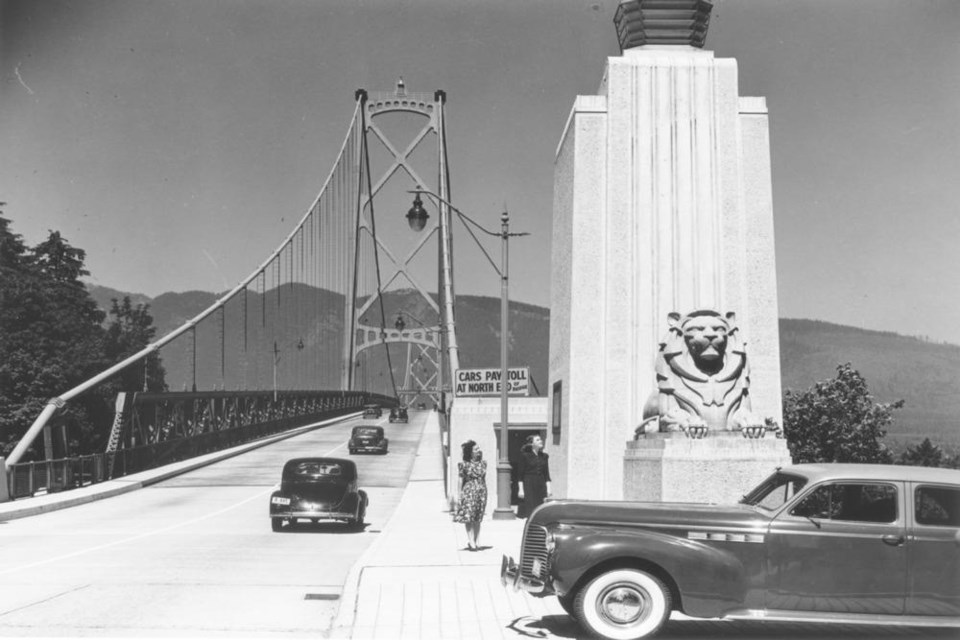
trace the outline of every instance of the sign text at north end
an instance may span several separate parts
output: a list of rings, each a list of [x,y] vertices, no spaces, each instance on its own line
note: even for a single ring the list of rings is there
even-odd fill
[[[458,369],[455,374],[455,395],[459,397],[480,396],[499,396],[501,392],[501,369]],[[508,369],[508,394],[512,396],[529,396],[529,367],[518,367]]]

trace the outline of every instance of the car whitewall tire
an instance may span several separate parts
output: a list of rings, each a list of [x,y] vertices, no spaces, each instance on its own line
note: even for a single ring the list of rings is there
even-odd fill
[[[573,607],[577,620],[586,630],[599,637],[611,640],[632,640],[649,637],[657,632],[670,615],[671,607],[670,592],[660,579],[646,572],[634,569],[615,569],[602,574],[590,581],[577,595]]]

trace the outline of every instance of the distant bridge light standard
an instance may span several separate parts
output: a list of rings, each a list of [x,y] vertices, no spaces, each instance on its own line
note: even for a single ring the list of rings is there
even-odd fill
[[[411,228],[418,231],[424,228],[427,216],[419,193],[424,193],[449,207],[458,216],[465,226],[470,225],[488,235],[501,238],[501,263],[499,267],[495,264],[471,231],[470,233],[501,279],[501,377],[500,382],[501,414],[497,474],[497,507],[493,514],[494,519],[511,519],[515,516],[510,504],[511,492],[511,467],[508,457],[508,389],[509,385],[508,372],[508,332],[509,320],[508,316],[509,296],[508,290],[509,272],[509,237],[530,235],[526,233],[509,233],[509,215],[505,210],[501,216],[501,229],[499,233],[488,230],[467,216],[447,200],[428,190],[420,188],[409,192],[415,194],[413,206],[406,215]]]

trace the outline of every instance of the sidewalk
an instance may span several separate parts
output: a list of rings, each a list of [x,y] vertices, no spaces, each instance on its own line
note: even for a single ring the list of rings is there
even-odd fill
[[[387,526],[350,572],[340,602],[340,609],[331,629],[331,637],[365,639],[441,638],[488,639],[527,637],[577,637],[578,629],[553,597],[540,599],[502,587],[499,574],[502,554],[518,557],[524,520],[484,520],[480,535],[481,552],[467,551],[464,525],[454,523],[446,505],[441,462],[441,448],[435,415],[426,424],[408,487]],[[496,496],[488,496],[488,511],[495,500]]]

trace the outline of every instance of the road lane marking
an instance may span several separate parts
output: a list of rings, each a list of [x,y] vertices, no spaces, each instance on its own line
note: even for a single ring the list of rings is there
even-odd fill
[[[153,530],[144,533],[54,557],[23,565],[0,569],[0,576],[6,575],[20,571],[45,565],[138,540],[160,534],[218,516],[271,493],[279,487],[279,482],[266,490],[257,493],[232,505],[211,513],[189,520],[177,523],[161,529]],[[326,457],[344,446],[344,442],[327,451],[322,457]]]

